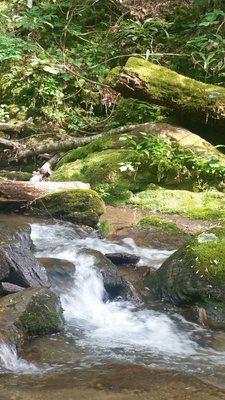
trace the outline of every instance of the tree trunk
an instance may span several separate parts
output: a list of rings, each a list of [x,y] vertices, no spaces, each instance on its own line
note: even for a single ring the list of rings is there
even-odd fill
[[[216,131],[223,131],[225,134],[225,88],[218,86],[203,83],[179,74],[167,68],[152,63],[140,58],[130,57],[124,67],[117,67],[112,70],[108,77],[108,83],[116,90],[126,97],[130,97],[140,99],[151,103],[165,106],[175,111],[181,117],[189,121],[191,120],[197,125],[203,126]],[[225,140],[224,134],[223,143]]]

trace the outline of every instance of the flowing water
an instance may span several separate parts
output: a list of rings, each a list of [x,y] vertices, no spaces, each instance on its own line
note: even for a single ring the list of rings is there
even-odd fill
[[[170,255],[171,251],[136,246],[133,240],[129,238],[114,242],[99,238],[95,232],[87,232],[68,223],[32,223],[32,238],[35,246],[36,256],[40,257],[66,260],[75,265],[69,284],[53,287],[60,295],[66,323],[64,333],[34,340],[26,348],[23,357],[30,361],[21,360],[16,353],[15,349],[7,347],[4,343],[0,343],[0,361],[2,372],[10,370],[15,373],[47,374],[59,371],[84,370],[93,366],[107,366],[114,362],[118,363],[156,368],[172,369],[196,375],[225,387],[224,381],[225,371],[225,336],[220,336],[220,352],[215,345],[216,335],[212,332],[186,320],[173,310],[165,311],[153,304],[149,309],[131,302],[119,300],[110,302],[105,300],[105,291],[102,278],[95,267],[95,257],[79,252],[84,248],[99,250],[103,253],[118,252],[125,252],[138,255],[142,258],[139,265],[146,265],[156,268]]]

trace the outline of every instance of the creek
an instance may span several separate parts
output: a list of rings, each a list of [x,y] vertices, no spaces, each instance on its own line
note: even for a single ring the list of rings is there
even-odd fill
[[[165,304],[156,302],[146,308],[143,304],[137,304],[119,299],[112,301],[105,301],[105,292],[102,277],[95,267],[95,258],[80,251],[82,249],[94,249],[106,253],[124,252],[139,255],[141,259],[137,267],[144,265],[157,269],[165,259],[172,253],[168,250],[137,246],[132,238],[120,239],[113,241],[101,238],[93,231],[88,231],[69,223],[37,221],[31,221],[32,233],[36,257],[66,260],[74,265],[74,269],[71,273],[69,281],[54,284],[53,289],[60,297],[64,311],[65,329],[63,333],[35,339],[25,346],[22,354],[18,356],[15,350],[2,343],[0,347],[0,369],[1,377],[8,387],[34,385],[49,377],[57,382],[58,376],[68,377],[73,372],[80,383],[87,372],[96,368],[105,371],[113,365],[124,366],[138,366],[153,369],[178,371],[204,380],[225,388],[224,378],[225,372],[225,333],[211,331],[187,320],[173,308],[168,308]]]

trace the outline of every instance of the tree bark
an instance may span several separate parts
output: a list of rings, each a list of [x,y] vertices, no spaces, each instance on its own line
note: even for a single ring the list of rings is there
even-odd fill
[[[196,123],[214,130],[219,130],[224,132],[225,126],[225,88],[218,86],[203,83],[179,74],[167,68],[152,63],[140,58],[130,57],[124,67],[116,67],[109,74],[107,82],[111,87],[119,92],[124,96],[140,99],[151,103],[165,106],[175,111],[178,115],[184,117],[187,121],[191,119]],[[223,140],[225,142],[225,134]]]

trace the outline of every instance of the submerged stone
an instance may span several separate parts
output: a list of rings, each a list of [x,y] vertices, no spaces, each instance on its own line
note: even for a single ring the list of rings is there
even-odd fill
[[[72,285],[73,283],[73,279],[75,271],[75,265],[71,262],[66,260],[55,258],[50,257],[48,258],[41,258],[37,260],[42,263],[46,269],[47,274],[52,283],[57,287],[55,288],[64,288]]]

